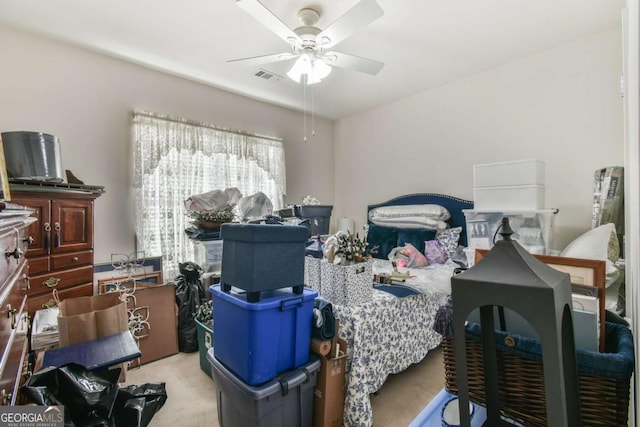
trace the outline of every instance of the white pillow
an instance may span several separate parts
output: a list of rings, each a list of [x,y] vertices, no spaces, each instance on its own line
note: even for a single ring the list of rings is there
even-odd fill
[[[606,285],[609,286],[617,280],[619,273],[618,269],[614,263],[617,259],[619,255],[619,244],[614,223],[609,223],[597,227],[586,232],[572,241],[560,254],[559,256],[575,258],[602,260],[606,261]]]
[[[447,221],[450,217],[450,212],[445,208],[436,204],[417,204],[415,205],[384,206],[372,209],[369,213],[369,219],[376,218],[387,218],[410,217],[425,217],[442,221]]]
[[[404,216],[400,217],[373,217],[369,220],[376,225],[408,229],[425,229],[442,230],[446,229],[448,225],[446,222],[435,219],[422,216]]]
[[[560,256],[578,258],[616,261],[619,254],[619,247],[614,223],[608,223],[592,229],[586,232],[572,241],[561,253]]]

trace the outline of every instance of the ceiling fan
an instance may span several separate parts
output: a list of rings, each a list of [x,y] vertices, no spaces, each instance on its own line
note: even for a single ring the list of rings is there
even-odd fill
[[[315,26],[319,19],[321,13],[310,7],[301,9],[298,13],[298,17],[302,25],[294,29],[290,28],[285,24],[258,0],[236,0],[237,5],[260,22],[290,45],[292,51],[279,53],[231,60],[227,62],[241,62],[253,65],[259,65],[289,60],[298,58],[287,75],[296,82],[302,81],[306,84],[311,84],[319,82],[329,74],[333,66],[357,71],[375,75],[382,69],[384,63],[374,60],[336,51],[331,48],[384,14],[382,8],[373,0],[362,0],[343,15],[323,30]]]

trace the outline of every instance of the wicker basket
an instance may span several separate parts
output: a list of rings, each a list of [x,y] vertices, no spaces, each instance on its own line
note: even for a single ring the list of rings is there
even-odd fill
[[[607,323],[606,328],[607,351],[602,353],[578,350],[578,368],[582,426],[627,426],[630,385],[634,362],[633,340],[630,330],[623,326]],[[496,331],[499,384],[499,396],[503,415],[526,426],[546,426],[546,406],[540,341],[530,338]],[[480,327],[476,324],[470,324],[467,328],[466,337],[469,395],[470,400],[485,405],[483,362]],[[457,394],[455,355],[455,343],[453,337],[443,339],[442,344],[445,368],[445,387],[450,393]]]

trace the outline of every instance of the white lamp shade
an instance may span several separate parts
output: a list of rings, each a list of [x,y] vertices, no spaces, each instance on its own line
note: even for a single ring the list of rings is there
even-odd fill
[[[340,231],[349,232],[350,234],[354,234],[354,220],[350,218],[344,217],[338,219],[338,230]]]
[[[302,80],[302,76],[306,74],[306,84],[312,84],[320,82],[324,78],[331,72],[331,68],[323,59],[307,54],[302,54],[296,61],[287,74],[287,76],[298,83]]]
[[[293,66],[286,75],[293,80],[299,83],[302,75],[310,73],[312,69],[311,58],[306,54],[302,54],[296,61]]]
[[[314,59],[312,67],[312,71],[315,77],[321,80],[328,76],[331,72],[331,68],[323,59],[319,58]]]

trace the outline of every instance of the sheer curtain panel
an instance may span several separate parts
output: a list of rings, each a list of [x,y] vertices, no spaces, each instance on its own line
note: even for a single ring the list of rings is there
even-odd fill
[[[172,280],[178,273],[178,263],[195,260],[195,245],[183,231],[191,225],[184,209],[184,200],[190,196],[217,189],[237,187],[245,197],[261,190],[272,200],[274,210],[282,208],[286,185],[285,161],[283,144],[281,139],[226,129],[199,122],[145,112],[135,112],[133,117],[134,139],[134,188],[136,208],[136,231],[137,251],[145,251],[145,256],[162,256],[165,280]]]

